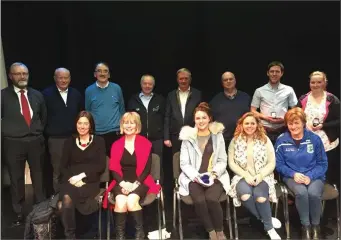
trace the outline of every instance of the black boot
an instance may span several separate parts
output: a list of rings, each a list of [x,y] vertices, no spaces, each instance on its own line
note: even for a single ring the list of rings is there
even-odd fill
[[[115,212],[115,221],[116,239],[119,240],[124,240],[125,238],[125,229],[127,213],[126,212],[122,213]]]
[[[145,236],[144,234],[143,221],[143,215],[142,210],[137,210],[139,211],[134,211],[130,212],[132,215],[135,222],[135,228],[136,230],[135,235],[135,239],[138,240],[143,240]]]
[[[306,226],[302,226],[301,233],[302,231],[302,239],[309,240],[311,239],[311,229],[310,225]]]
[[[320,225],[312,225],[312,239],[317,240],[318,238],[319,240],[321,236],[320,235]]]

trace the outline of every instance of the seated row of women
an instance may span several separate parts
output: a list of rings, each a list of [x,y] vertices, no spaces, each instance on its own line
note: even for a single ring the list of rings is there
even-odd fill
[[[227,194],[232,197],[235,206],[243,205],[260,221],[264,224],[264,229],[271,239],[281,239],[274,227],[274,219],[271,215],[270,201],[277,202],[274,173],[275,168],[287,185],[296,195],[296,204],[302,224],[303,238],[319,238],[319,227],[321,211],[321,197],[328,163],[321,138],[305,128],[306,117],[301,108],[290,109],[284,117],[288,130],[278,138],[274,149],[258,117],[252,112],[245,113],[238,121],[233,140],[230,144],[227,157],[223,135],[224,126],[220,123],[212,121],[212,114],[207,103],[200,103],[194,112],[195,127],[184,126],[178,136],[182,142],[180,154],[180,167],[182,171],[179,177],[179,194],[192,197],[196,213],[202,222],[211,239],[226,239],[223,227],[223,213],[219,200],[221,194]],[[139,135],[141,124],[139,115],[134,112],[126,112],[119,123],[122,137],[112,145],[109,167],[113,174],[113,179],[106,193],[112,193],[115,199],[115,230],[117,239],[124,239],[127,212],[131,213],[135,222],[136,239],[144,239],[142,208],[139,201],[149,193],[159,193],[161,186],[154,181],[151,175],[151,143],[145,138]],[[62,176],[60,199],[62,203],[62,221],[66,238],[75,239],[76,224],[75,219],[75,209],[86,215],[94,211],[92,201],[98,193],[100,177],[106,166],[105,142],[102,138],[94,135],[94,122],[90,113],[82,111],[77,118],[77,127],[78,135],[69,139],[65,145],[61,166]],[[231,171],[235,174],[231,181],[228,171],[228,164]],[[104,207],[107,207],[107,197],[104,197]]]

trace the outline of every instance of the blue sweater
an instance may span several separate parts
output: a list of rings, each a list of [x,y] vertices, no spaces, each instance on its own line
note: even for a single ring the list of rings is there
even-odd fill
[[[84,108],[83,101],[84,101],[80,93],[77,89],[70,87],[68,89],[66,105],[62,98],[55,84],[49,87],[43,90],[43,94],[45,101],[47,109],[47,124],[45,130],[45,134],[50,137],[69,137],[76,132],[76,126],[75,121],[78,114]]]
[[[288,131],[280,135],[277,140],[275,145],[276,155],[276,169],[281,176],[286,177],[293,178],[295,173],[301,173],[307,176],[312,180],[320,179],[325,181],[325,174],[327,170],[328,166],[328,162],[327,158],[322,141],[319,136],[310,131],[304,129],[304,135],[298,148]]]
[[[111,82],[109,84],[106,88],[101,88],[97,86],[95,81],[95,83],[86,88],[85,95],[85,109],[93,114],[95,124],[95,128],[96,134],[100,135],[115,131],[119,131],[120,127],[119,123],[121,118],[125,111],[124,101],[122,91],[119,85]]]

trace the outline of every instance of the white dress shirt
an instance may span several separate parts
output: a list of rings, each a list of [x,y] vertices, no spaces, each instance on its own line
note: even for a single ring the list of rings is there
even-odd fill
[[[24,94],[28,102],[28,104],[30,112],[31,120],[33,116],[33,112],[31,107],[30,104],[27,94],[27,89],[20,89],[13,85],[14,89],[14,90],[16,93],[17,94],[20,106],[21,115],[22,114],[23,114],[22,110],[21,97],[21,92],[19,91],[23,90],[25,91]]]
[[[148,106],[150,101],[153,96],[153,93],[149,94],[151,95],[145,95],[142,91],[139,95],[139,97],[141,100],[143,104],[147,111],[148,113]]]
[[[60,89],[57,87],[62,98],[63,98],[65,104],[66,106],[67,100],[68,89],[67,89],[64,91]]]
[[[181,91],[180,87],[178,90],[179,90],[179,95],[181,107],[181,110],[183,118],[185,117],[185,109],[187,100],[189,95],[190,90],[190,86],[186,91]]]

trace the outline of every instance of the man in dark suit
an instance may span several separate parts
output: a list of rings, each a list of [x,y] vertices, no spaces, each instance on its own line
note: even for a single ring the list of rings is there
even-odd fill
[[[2,136],[4,140],[4,155],[6,163],[8,167],[11,181],[11,187],[12,207],[17,216],[13,224],[16,225],[21,225],[24,219],[22,210],[25,199],[25,186],[24,177],[25,163],[27,159],[29,165],[36,203],[45,200],[45,194],[43,188],[43,175],[42,173],[45,150],[43,132],[46,121],[46,108],[43,95],[38,91],[27,86],[29,77],[29,72],[27,67],[22,63],[16,62],[11,65],[9,72],[9,77],[12,81],[12,85],[6,88],[1,91],[1,124]]]
[[[177,71],[176,75],[177,75],[178,88],[170,92],[167,97],[165,117],[164,128],[164,144],[168,147],[172,147],[172,154],[180,151],[181,143],[179,139],[179,133],[182,127],[186,125],[194,126],[194,122],[193,115],[194,110],[201,101],[202,95],[200,91],[190,86],[192,78],[191,77],[191,73],[187,68],[182,68]]]
[[[75,121],[78,114],[83,108],[83,100],[80,92],[76,89],[69,86],[71,80],[70,71],[65,68],[59,68],[55,70],[54,76],[55,84],[47,88],[42,92],[44,96],[47,109],[47,124],[45,130],[45,134],[48,139],[48,148],[51,162],[53,169],[53,186],[55,193],[59,191],[60,163],[62,156],[64,143],[72,134],[76,132],[76,126]]]

